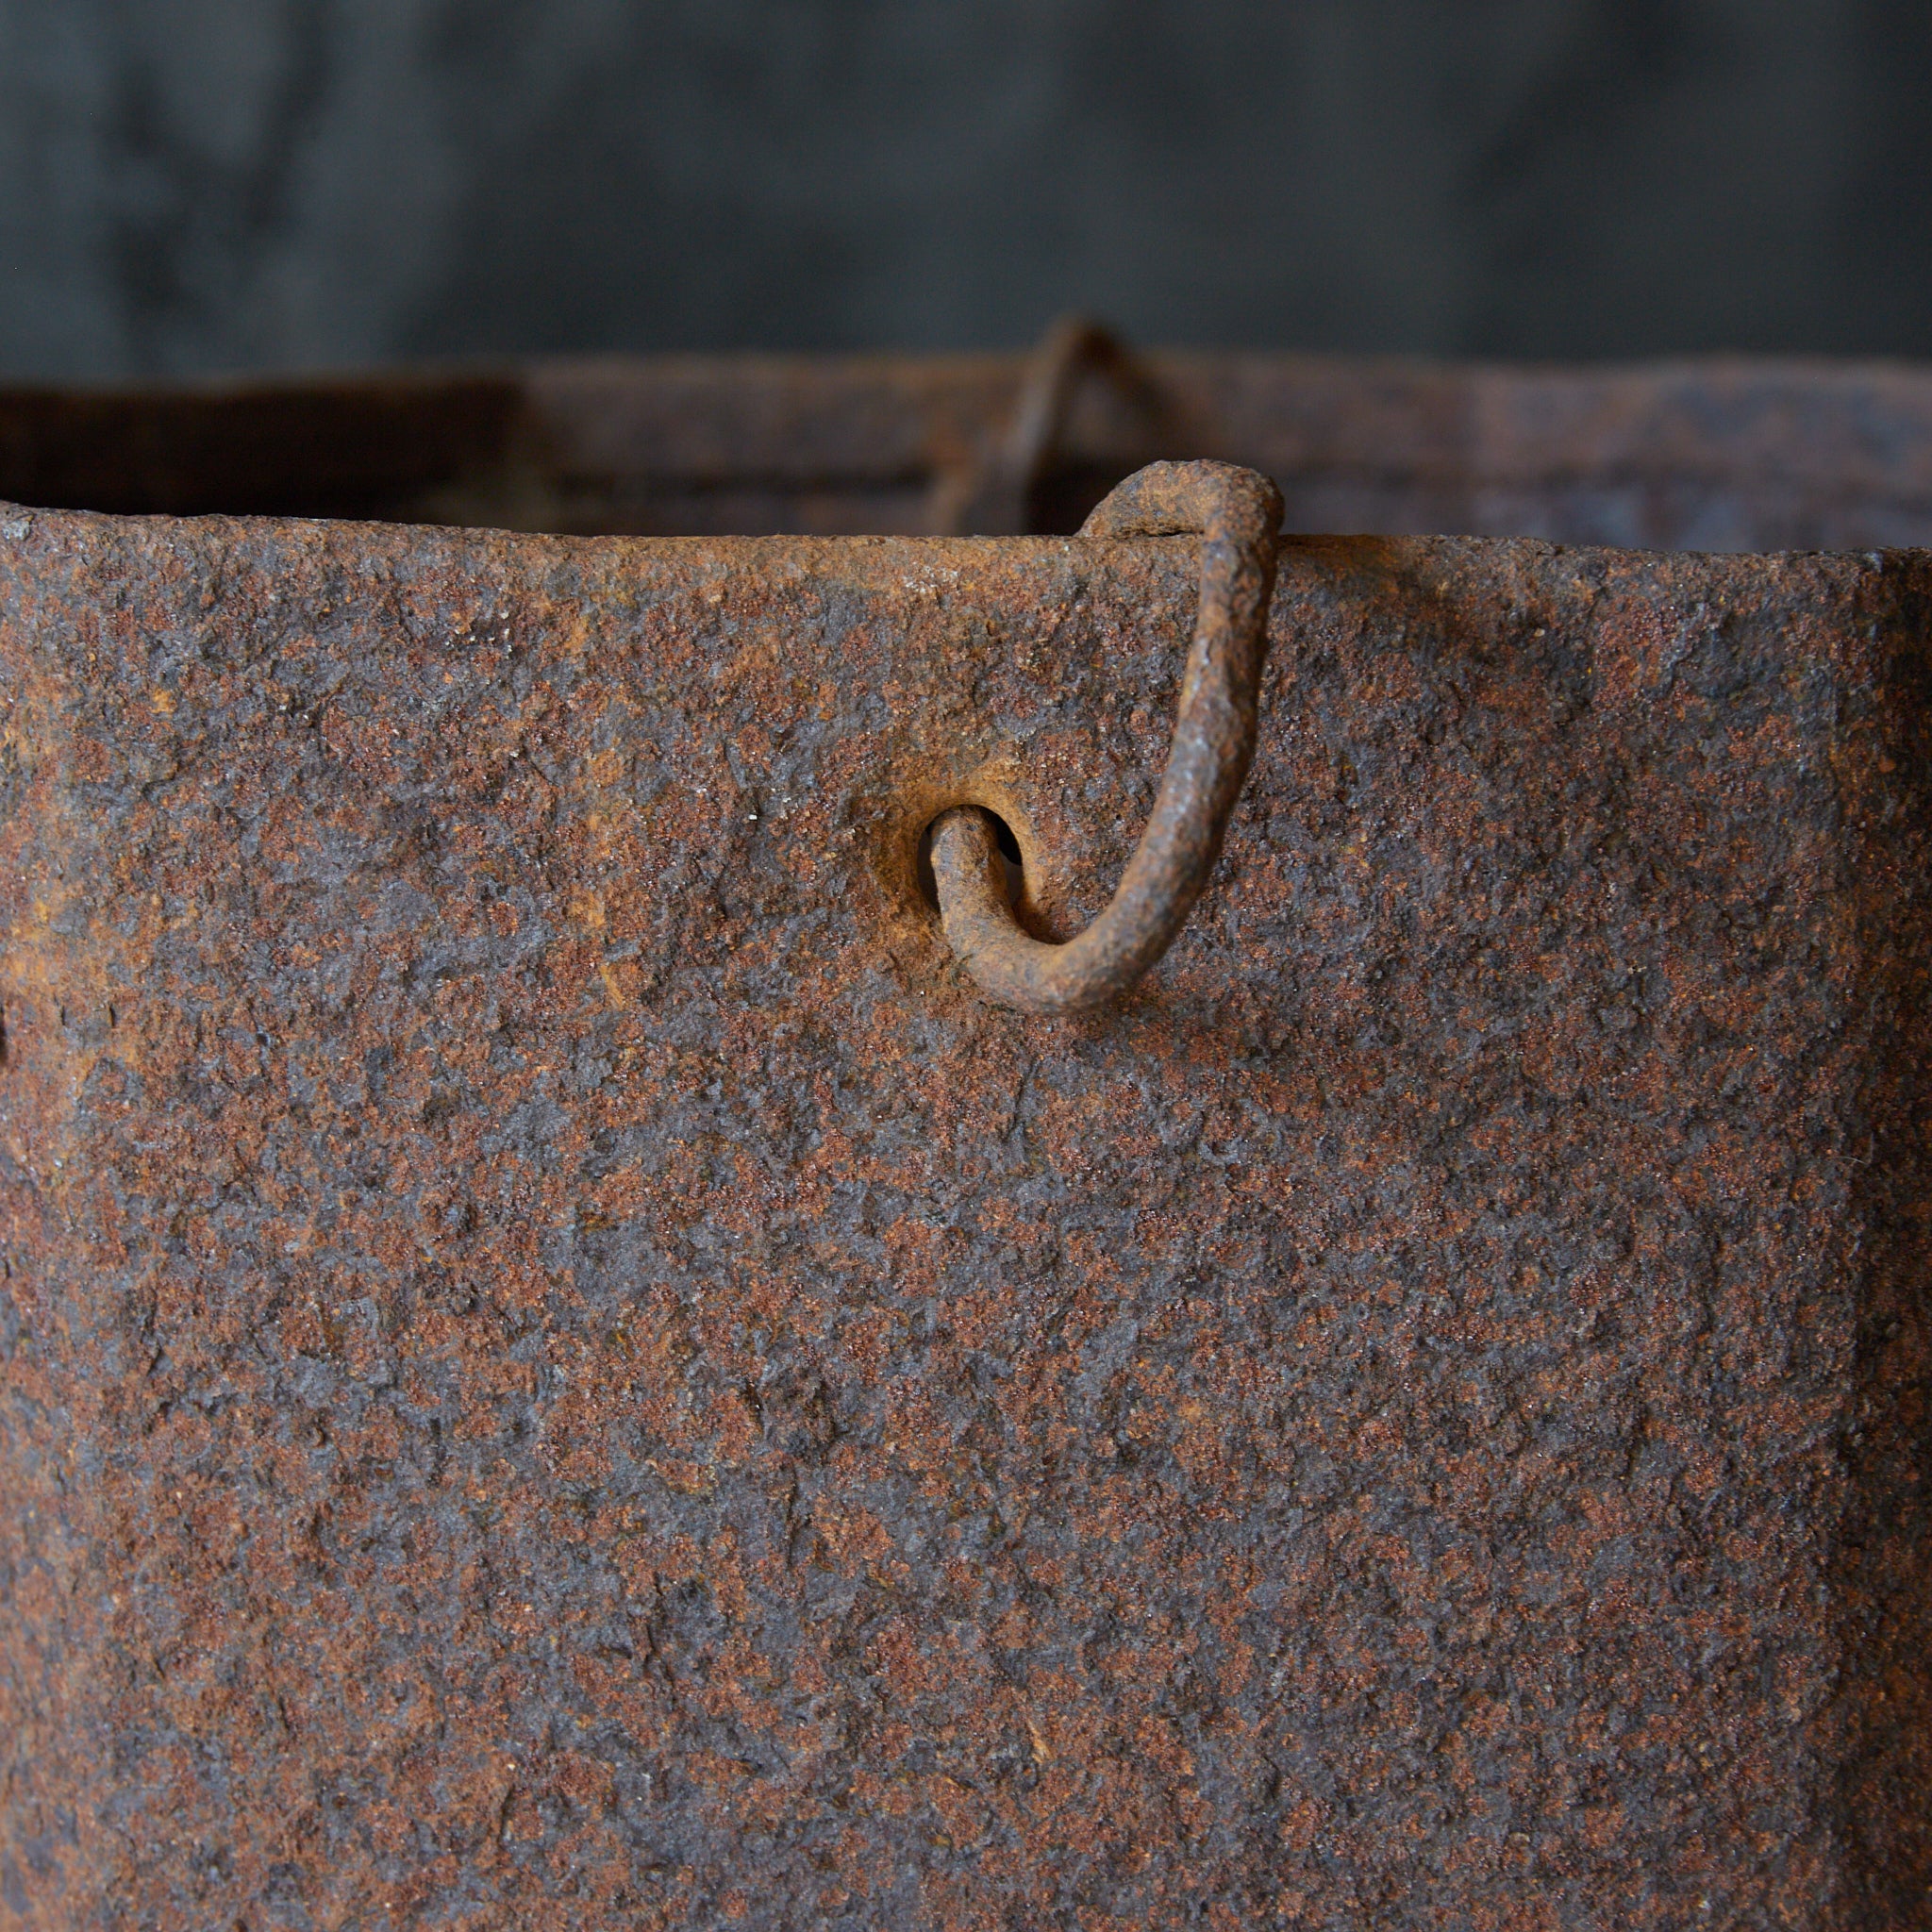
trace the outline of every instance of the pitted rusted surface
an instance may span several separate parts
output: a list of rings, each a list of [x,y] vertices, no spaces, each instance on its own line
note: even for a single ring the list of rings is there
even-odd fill
[[[65,1926],[1055,1926],[1902,1927],[1927,1895],[1924,722],[1926,558],[1661,559],[1466,541],[1291,544],[1282,558],[1260,751],[1215,881],[1170,955],[1122,1008],[1054,1023],[995,1009],[953,967],[915,877],[920,828],[960,797],[999,809],[1024,841],[1037,931],[1075,931],[1119,877],[1160,769],[1199,564],[1193,541],[592,543],[392,529],[0,516],[4,1279],[0,1286],[0,1924]]]

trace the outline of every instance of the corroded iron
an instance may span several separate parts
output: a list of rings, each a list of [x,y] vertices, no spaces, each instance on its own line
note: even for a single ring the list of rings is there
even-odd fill
[[[1159,380],[1109,331],[1086,317],[1069,316],[1054,325],[1024,370],[1004,432],[992,443],[980,469],[956,471],[936,500],[936,533],[1007,535],[1051,527],[1057,509],[1048,500],[1058,469],[1073,454],[1073,418],[1088,383],[1104,382],[1122,404],[1129,430],[1146,439],[1146,447],[1181,451],[1191,439],[1171,417]]]
[[[1204,538],[1199,604],[1168,762],[1146,828],[1107,908],[1075,939],[1058,944],[1036,941],[1018,924],[1009,903],[1004,858],[991,815],[972,806],[948,811],[934,825],[931,858],[943,929],[956,954],[980,986],[1004,1004],[1042,1015],[1088,1010],[1128,991],[1165,952],[1207,884],[1256,747],[1257,705],[1281,510],[1280,495],[1264,477],[1230,465],[1152,465],[1114,491],[1089,519],[1081,534],[1096,541],[1191,534]]]
[[[1027,930],[1067,939],[1105,906],[1152,808],[1198,599],[1198,539],[585,541],[442,529],[0,511],[0,1919],[15,1926],[1101,1927],[1908,1927],[1932,1888],[1927,1110],[1929,557],[1674,558],[1471,540],[1291,540],[1280,554],[1257,754],[1214,876],[1170,952],[1124,1000],[1068,1020],[1001,1009],[958,967],[920,878],[924,830],[961,800],[996,811],[1020,842]]]
[[[1071,323],[1028,356],[621,358],[113,391],[0,391],[0,498],[102,511],[363,517],[581,534],[1071,532],[1114,483],[1153,458],[1214,458],[1247,465],[1275,479],[1291,530],[1536,536],[1563,541],[1725,551],[1932,545],[1932,370],[1918,366],[1714,358],[1619,368],[1527,368],[1277,354],[1128,352],[1090,324]]]

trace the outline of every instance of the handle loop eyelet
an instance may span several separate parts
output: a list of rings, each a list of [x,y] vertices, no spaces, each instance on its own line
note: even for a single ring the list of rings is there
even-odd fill
[[[1271,481],[1254,471],[1222,462],[1151,464],[1118,486],[1089,517],[1081,536],[1100,540],[1195,533],[1204,538],[1199,608],[1168,763],[1152,814],[1109,905],[1085,931],[1066,944],[1043,944],[1020,928],[1009,903],[993,819],[976,807],[952,808],[934,824],[931,857],[945,936],[966,970],[993,1001],[1031,1013],[1052,1015],[1088,1010],[1130,989],[1165,952],[1207,884],[1253,755],[1283,500]]]

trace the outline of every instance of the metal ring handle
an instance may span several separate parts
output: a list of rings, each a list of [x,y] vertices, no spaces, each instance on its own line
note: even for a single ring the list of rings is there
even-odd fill
[[[1130,988],[1162,956],[1206,886],[1254,753],[1282,501],[1273,483],[1256,472],[1222,462],[1152,464],[1123,482],[1090,516],[1081,536],[1101,539],[1200,533],[1204,540],[1199,608],[1167,767],[1147,825],[1110,904],[1082,934],[1065,944],[1042,944],[1020,929],[1009,904],[993,819],[972,806],[947,811],[934,824],[931,856],[944,931],[958,958],[983,990],[1001,1004],[1041,1015],[1088,1010]]]
[[[1151,452],[1175,436],[1165,400],[1152,375],[1115,335],[1089,318],[1076,315],[1060,318],[1027,360],[1012,419],[1000,446],[946,518],[953,535],[1024,534],[1031,528],[1033,495],[1061,448],[1074,407],[1088,378],[1103,377],[1146,420]]]

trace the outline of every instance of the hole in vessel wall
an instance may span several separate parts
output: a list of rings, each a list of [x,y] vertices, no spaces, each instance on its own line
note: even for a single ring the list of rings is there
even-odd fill
[[[1024,892],[1024,874],[1019,842],[1009,824],[997,814],[988,811],[988,816],[992,819],[998,844],[1005,864],[1006,881],[1009,903],[1017,908],[1021,904]],[[933,824],[929,823],[921,838],[917,861],[919,887],[927,904],[936,912],[939,908],[936,880],[931,860]]]

